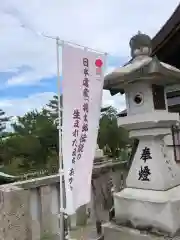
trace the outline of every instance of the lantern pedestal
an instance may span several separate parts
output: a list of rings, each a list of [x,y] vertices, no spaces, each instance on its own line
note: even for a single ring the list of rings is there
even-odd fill
[[[180,239],[180,234],[179,234],[174,237],[168,237],[168,236],[155,233],[149,233],[148,228],[145,232],[144,230],[142,231],[137,229],[133,229],[128,227],[120,226],[115,223],[108,223],[104,224],[104,240],[120,240],[118,239],[127,240],[176,240]]]
[[[154,231],[161,234],[165,233],[169,235],[169,236],[173,236],[177,231],[180,227],[180,186],[177,186],[166,191],[162,191],[146,190],[139,189],[127,188],[118,193],[115,193],[114,197],[115,211],[115,217],[117,225],[126,225],[135,229],[140,229],[144,230],[149,229],[150,233]]]

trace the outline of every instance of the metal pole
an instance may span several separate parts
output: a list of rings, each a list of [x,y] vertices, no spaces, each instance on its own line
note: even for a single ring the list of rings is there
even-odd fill
[[[59,39],[57,36],[56,41],[56,49],[57,67],[57,78],[58,96],[58,125],[59,143],[59,167],[60,185],[60,213],[59,217],[60,223],[60,240],[64,240],[64,192],[63,185],[64,175],[63,166],[62,147],[62,105],[61,88],[60,75],[59,56]]]

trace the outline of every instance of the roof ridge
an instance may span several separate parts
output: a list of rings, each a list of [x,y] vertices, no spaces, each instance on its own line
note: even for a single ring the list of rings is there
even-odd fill
[[[152,40],[153,50],[153,55],[155,54],[158,49],[159,48],[160,48],[164,41],[171,35],[174,30],[175,29],[176,29],[179,24],[180,26],[180,2],[174,11],[169,18],[158,32],[153,38]]]

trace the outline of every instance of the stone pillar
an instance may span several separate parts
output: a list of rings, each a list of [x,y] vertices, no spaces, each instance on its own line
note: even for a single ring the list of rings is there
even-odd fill
[[[112,179],[114,192],[119,192],[121,190],[122,186],[122,181],[121,183],[122,177],[122,172],[119,173],[119,171],[112,170]]]
[[[76,214],[76,225],[79,226],[85,226],[87,222],[87,216],[86,209],[86,205],[85,205],[81,206],[81,207],[77,209]]]
[[[70,228],[71,230],[75,229],[77,225],[76,222],[76,213],[74,214],[70,216],[69,215]]]
[[[87,213],[86,211],[87,205],[85,205],[81,206],[81,207],[77,209],[76,213],[70,216],[69,217],[70,224],[70,228],[73,229],[77,227],[78,226],[86,226],[87,222]]]
[[[42,234],[43,236],[49,234],[51,234],[52,230],[51,227],[51,215],[52,217],[51,210],[51,188],[48,184],[48,186],[43,186],[40,188],[41,198],[42,214]]]
[[[59,221],[59,208],[58,199],[59,199],[57,185],[51,185],[51,211],[52,215],[51,218],[51,222],[52,234],[56,236],[57,236],[57,240],[58,239],[58,235],[60,231],[59,224],[60,224]]]
[[[41,236],[41,199],[40,195],[39,188],[35,188],[30,190],[30,208],[31,220],[32,240],[39,240]]]
[[[9,187],[9,186],[5,187],[4,185],[3,189],[1,188],[0,187],[1,199],[0,220],[0,239],[5,240],[25,240],[30,239],[30,228],[28,228],[29,218],[29,191],[13,186]]]

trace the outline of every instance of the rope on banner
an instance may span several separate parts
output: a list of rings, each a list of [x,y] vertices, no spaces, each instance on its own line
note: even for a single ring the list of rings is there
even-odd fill
[[[37,31],[30,25],[26,18],[21,14],[20,13],[16,8],[12,8],[13,11],[6,11],[6,13],[13,16],[14,17],[18,18],[18,19],[20,22],[20,27],[30,31],[35,34],[35,35],[40,36],[47,38],[50,38],[55,40],[59,39],[57,40],[62,43],[64,42],[68,44],[73,45],[84,48],[86,48],[93,51],[101,53],[105,53],[106,55],[106,52],[95,50],[97,49],[89,48],[87,47],[70,41],[66,41],[62,40],[57,36],[56,37],[48,35],[45,34],[45,33]]]
[[[87,51],[90,50],[97,53],[104,54],[107,56],[108,55],[110,55],[108,53],[100,50],[95,49],[79,44],[69,41],[62,40],[58,37],[50,36],[43,33],[44,32],[37,33],[37,32],[35,33],[43,37],[52,39],[56,39],[58,38],[59,46],[64,46],[62,45],[66,44],[74,46],[80,47]]]
[[[75,46],[80,47],[84,49],[86,51],[90,50],[97,53],[108,55],[109,54],[103,51],[98,50],[88,47],[87,47],[83,45],[78,44],[73,42],[61,40],[60,39],[60,43],[62,41],[63,43],[67,43],[66,44]]]
[[[63,46],[63,44],[66,44],[75,46],[79,47],[99,53],[109,55],[108,53],[100,50],[94,49],[80,44],[74,43],[76,42],[67,41],[60,39],[57,35],[56,37],[54,36],[46,35],[46,34],[42,32],[38,32],[31,28],[26,26],[27,25],[22,24],[24,25],[21,25],[21,27],[30,31],[34,33],[35,35],[40,36],[46,38],[57,40],[58,38],[58,45],[61,46],[59,45]]]

